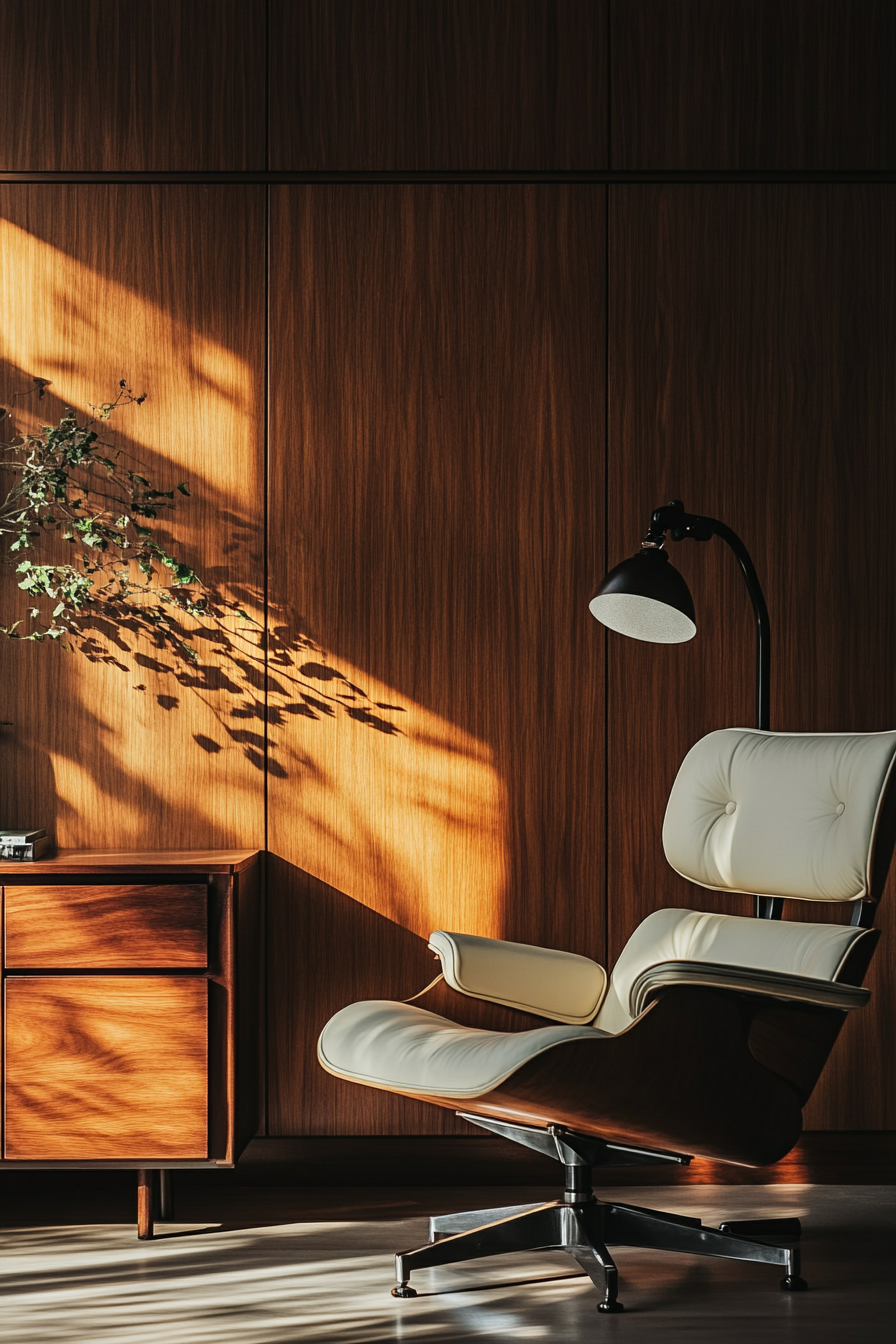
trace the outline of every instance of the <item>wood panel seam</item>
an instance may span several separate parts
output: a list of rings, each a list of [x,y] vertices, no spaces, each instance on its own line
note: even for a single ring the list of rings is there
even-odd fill
[[[143,171],[26,171],[0,170],[0,184],[37,185],[232,185],[236,186],[293,185],[400,185],[404,184],[535,185],[609,185],[626,186],[649,185],[884,185],[896,183],[896,169],[719,169],[469,170],[246,170],[228,171],[208,170],[186,171],[151,170]]]

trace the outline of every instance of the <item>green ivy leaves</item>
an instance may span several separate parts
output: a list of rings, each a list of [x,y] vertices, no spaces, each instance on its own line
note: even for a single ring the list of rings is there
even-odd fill
[[[44,640],[83,636],[90,617],[98,617],[150,633],[195,663],[197,656],[180,616],[201,618],[210,613],[207,598],[193,590],[204,587],[193,567],[169,551],[150,525],[175,507],[175,494],[190,497],[187,481],[171,489],[159,489],[143,474],[124,465],[121,450],[101,439],[93,424],[106,422],[120,407],[143,402],[122,379],[116,399],[91,407],[95,418],[82,423],[72,409],[66,409],[58,424],[42,426],[40,433],[18,436],[0,446],[0,472],[10,484],[0,506],[0,549],[17,558],[18,586],[34,601],[26,617],[0,629],[0,633],[16,639]],[[69,558],[61,562],[52,554],[55,538],[72,548]],[[50,563],[23,555],[46,547],[51,549]],[[45,396],[46,379],[33,379],[39,398]]]

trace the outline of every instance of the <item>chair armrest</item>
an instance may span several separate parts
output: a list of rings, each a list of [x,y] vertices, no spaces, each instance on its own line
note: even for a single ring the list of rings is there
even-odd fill
[[[846,1011],[865,1005],[871,997],[869,990],[821,979],[747,967],[679,960],[670,960],[645,968],[634,981],[630,995],[630,1011],[634,1017],[639,1016],[659,988],[672,985],[683,985],[725,989],[779,1000],[802,1003]]]
[[[582,1025],[593,1021],[606,992],[608,978],[605,969],[588,958],[566,952],[439,930],[430,934],[429,947],[440,958],[445,979],[451,988],[465,995],[500,1004],[568,1024]]]

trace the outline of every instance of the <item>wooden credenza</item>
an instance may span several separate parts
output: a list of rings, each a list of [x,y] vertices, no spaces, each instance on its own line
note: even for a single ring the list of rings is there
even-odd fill
[[[152,1236],[154,1217],[170,1215],[170,1171],[186,1167],[231,1167],[259,1126],[261,1097],[259,859],[257,851],[194,851],[178,852],[66,851],[35,863],[0,863],[3,929],[2,974],[3,1085],[2,1168],[70,1166],[135,1168],[138,1172],[138,1236]]]

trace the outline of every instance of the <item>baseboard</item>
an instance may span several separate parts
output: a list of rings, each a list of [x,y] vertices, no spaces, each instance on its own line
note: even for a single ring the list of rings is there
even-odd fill
[[[555,1162],[498,1137],[480,1136],[326,1136],[259,1138],[251,1141],[233,1176],[241,1182],[339,1186],[542,1185],[556,1185],[558,1168]],[[687,1167],[649,1167],[595,1171],[595,1185],[716,1184],[896,1184],[896,1131],[828,1131],[805,1133],[793,1151],[773,1167],[751,1168],[696,1159]]]

